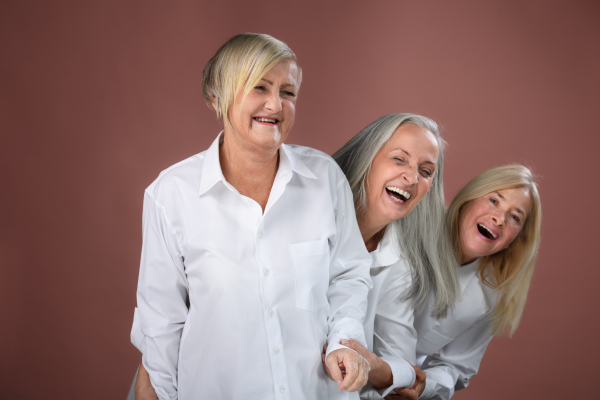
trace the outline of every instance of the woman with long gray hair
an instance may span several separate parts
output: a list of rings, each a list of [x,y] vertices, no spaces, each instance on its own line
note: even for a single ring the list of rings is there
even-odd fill
[[[364,352],[370,364],[369,383],[361,392],[361,398],[381,399],[398,387],[411,387],[423,382],[425,376],[421,370],[408,363],[404,355],[414,348],[413,322],[415,312],[424,309],[430,297],[434,299],[430,314],[434,317],[443,317],[459,297],[456,262],[450,242],[446,233],[444,214],[443,176],[444,142],[434,121],[420,115],[402,113],[383,116],[366,127],[333,155],[345,174],[352,189],[357,218],[363,239],[373,261],[370,271],[373,287],[369,293],[367,314],[364,324],[368,347],[375,353]],[[350,341],[344,343],[358,351],[357,343]]]

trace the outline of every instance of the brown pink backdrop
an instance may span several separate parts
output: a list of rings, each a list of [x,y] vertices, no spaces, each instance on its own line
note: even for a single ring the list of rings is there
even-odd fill
[[[449,146],[446,168],[446,192],[449,199],[473,175],[486,168],[515,161],[531,165],[540,176],[544,215],[542,248],[522,325],[513,338],[494,339],[470,388],[455,395],[459,399],[595,398],[599,352],[597,344],[600,266],[597,260],[599,211],[598,161],[600,100],[600,7],[597,1],[478,1],[383,0],[379,1],[59,1],[2,1],[0,8],[0,399],[124,399],[140,357],[129,341],[141,245],[142,192],[163,168],[207,148],[221,127],[201,96],[201,72],[206,61],[227,38],[244,31],[264,32],[286,41],[297,54],[305,73],[290,141],[332,153],[369,122],[386,113],[409,111],[431,116],[443,125]]]

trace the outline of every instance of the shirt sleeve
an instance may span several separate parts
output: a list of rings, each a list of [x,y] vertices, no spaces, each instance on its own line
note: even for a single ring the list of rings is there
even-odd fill
[[[328,322],[329,326],[327,355],[333,351],[342,348],[348,348],[339,343],[341,339],[352,339],[366,346],[364,329],[362,324],[366,314],[368,292],[372,285],[369,270],[371,262],[371,258],[365,247],[356,219],[351,190],[345,178],[341,177],[337,189],[335,213],[336,223],[336,234],[330,244],[330,253],[329,286],[327,292],[327,296],[330,308],[330,313]]]
[[[138,345],[143,354],[142,361],[150,376],[151,382],[160,400],[177,400],[177,366],[181,334],[188,312],[186,304],[188,289],[184,268],[181,241],[167,217],[163,206],[146,191],[144,198],[143,225],[143,242],[137,295],[139,328],[142,336],[134,344]]]
[[[489,332],[493,310],[487,313],[469,328],[441,349],[438,353],[427,357],[423,363],[422,368],[427,375],[425,388],[419,399],[432,399],[441,400],[450,399],[453,395],[455,390],[459,390],[468,386],[469,380],[476,375],[483,355],[492,337]]]
[[[412,366],[415,362],[415,352],[417,336],[414,326],[414,308],[411,300],[403,298],[412,281],[410,274],[410,270],[402,260],[389,268],[393,268],[385,281],[378,300],[374,324],[373,352],[390,366],[393,374],[393,382],[391,386],[378,390],[371,385],[365,387],[361,393],[361,398],[368,399],[382,399],[390,393],[394,388],[403,387],[410,387],[415,383],[416,374]]]

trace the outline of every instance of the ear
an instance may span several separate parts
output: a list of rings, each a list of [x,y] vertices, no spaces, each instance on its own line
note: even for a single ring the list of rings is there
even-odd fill
[[[217,108],[217,104],[216,97],[215,95],[211,93],[210,98],[211,96],[211,105],[214,111],[215,110],[216,112]]]

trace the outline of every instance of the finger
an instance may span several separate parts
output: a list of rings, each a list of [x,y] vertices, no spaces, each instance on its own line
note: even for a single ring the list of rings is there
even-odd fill
[[[325,371],[330,378],[331,379],[333,380],[332,375],[331,377],[331,372],[327,365],[325,356],[323,353],[322,358],[322,363],[325,370]]]
[[[413,389],[403,388],[399,388],[401,389],[394,389],[395,392],[402,398],[413,400],[417,400],[418,397],[418,393]]]
[[[362,380],[362,377],[359,377],[359,366],[355,354],[350,355],[347,352],[344,356],[343,360],[346,371],[346,374],[342,382],[339,386],[339,390],[355,391],[358,389],[350,390],[350,389],[355,387],[355,381],[359,378],[358,384],[360,384]]]
[[[367,358],[369,351],[363,346],[359,343],[353,340],[341,340],[340,343],[354,350],[362,356],[366,358]]]
[[[356,378],[352,384],[347,388],[347,391],[352,392],[360,390],[364,386],[365,386],[368,380],[369,370],[369,364],[365,358],[359,356],[359,359],[357,363],[358,369],[358,373]]]
[[[335,354],[337,350],[329,354],[330,355],[326,357],[325,362],[328,372],[330,378],[338,384],[338,388],[342,381],[342,373],[338,364],[337,355]]]
[[[416,377],[417,377],[419,381],[424,381],[426,378],[426,373],[419,368],[417,367],[412,367],[415,369]]]

